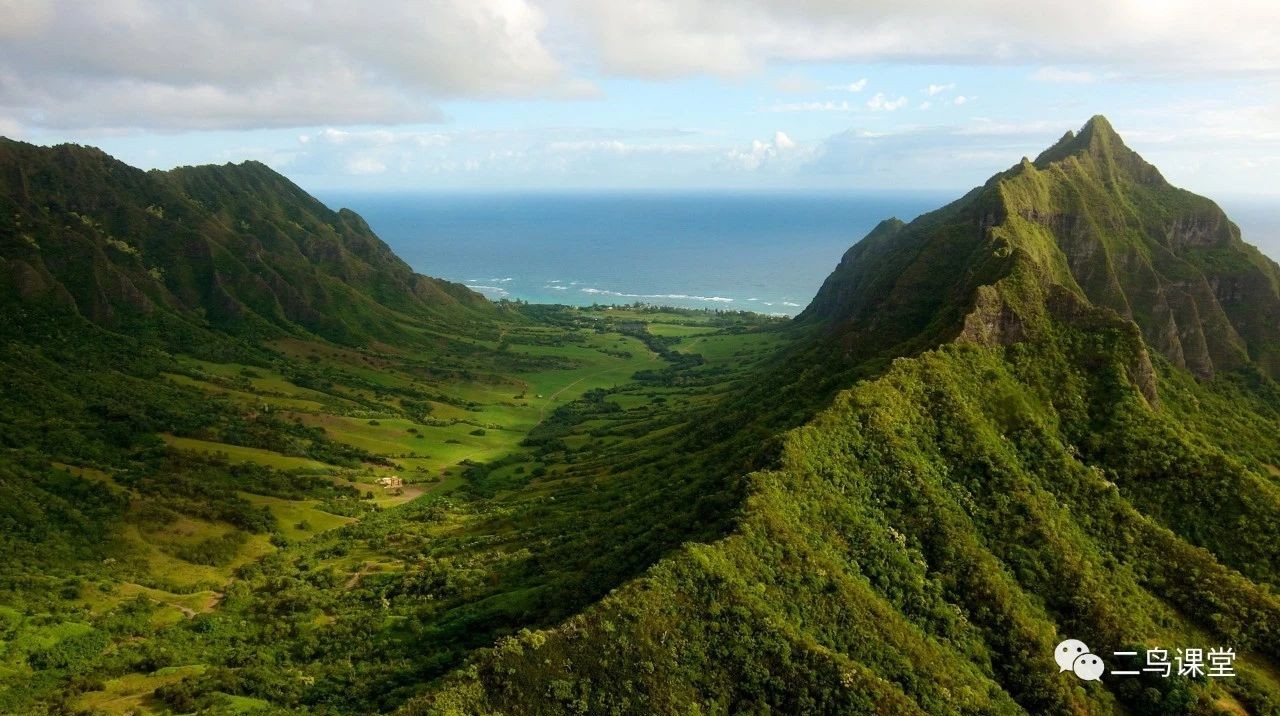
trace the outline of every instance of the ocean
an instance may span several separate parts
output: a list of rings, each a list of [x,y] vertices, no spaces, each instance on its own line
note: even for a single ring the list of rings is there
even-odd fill
[[[420,194],[318,193],[328,206],[352,208],[416,271],[465,284],[490,297],[578,305],[640,302],[677,306],[794,315],[804,308],[845,251],[883,219],[895,216],[907,221],[964,193],[960,190],[946,193],[656,192],[606,193],[444,193]],[[1280,255],[1280,212],[1275,204],[1256,201],[1222,202],[1249,240],[1274,258]]]

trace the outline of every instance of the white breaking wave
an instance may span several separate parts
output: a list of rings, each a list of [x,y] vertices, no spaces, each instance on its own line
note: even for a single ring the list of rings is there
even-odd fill
[[[690,300],[698,301],[728,303],[735,300],[731,298],[716,296],[700,296],[684,294],[638,294],[613,291],[588,287],[579,289],[584,293],[624,298],[649,299]]]
[[[503,295],[507,295],[509,292],[505,289],[501,287],[484,285],[468,284],[463,284],[468,288],[473,290],[482,292],[487,291]]]

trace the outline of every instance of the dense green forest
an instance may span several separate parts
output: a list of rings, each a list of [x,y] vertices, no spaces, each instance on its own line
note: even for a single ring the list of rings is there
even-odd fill
[[[1280,714],[1280,542],[1280,268],[1247,244],[1214,203],[1170,186],[1099,118],[947,206],[908,223],[889,219],[852,247],[798,319],[637,306],[575,308],[488,302],[463,287],[414,274],[350,211],[333,212],[261,164],[139,172],[93,149],[0,143],[0,541],[0,713],[801,714]],[[1235,676],[1107,676],[1090,683],[1058,670],[1052,651],[1065,638],[1082,639],[1115,670],[1114,651],[1233,647]]]

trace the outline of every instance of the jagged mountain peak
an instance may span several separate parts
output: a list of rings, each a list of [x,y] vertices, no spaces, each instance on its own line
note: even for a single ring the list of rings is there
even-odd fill
[[[1077,132],[1070,132],[1031,162],[1024,160],[953,203],[902,226],[881,224],[850,250],[799,319],[799,324],[825,324],[846,360],[855,362],[879,355],[911,353],[975,332],[970,315],[977,309],[989,314],[977,334],[1005,342],[1023,336],[1036,300],[1012,309],[1006,292],[979,289],[1010,285],[1009,276],[1033,277],[1039,296],[1071,297],[1137,325],[1152,351],[1203,378],[1254,363],[1272,376],[1280,375],[1280,267],[1240,239],[1239,230],[1213,201],[1169,185],[1157,169],[1128,147],[1104,117],[1096,115]]]
[[[1104,152],[1114,149],[1130,151],[1109,121],[1102,115],[1094,115],[1077,131],[1068,130],[1057,142],[1039,155],[1035,164],[1040,164],[1044,161],[1052,161],[1052,157],[1061,156],[1087,151]]]
[[[1144,184],[1167,185],[1165,179],[1155,167],[1147,162],[1136,152],[1128,147],[1121,136],[1103,115],[1095,115],[1077,132],[1068,131],[1059,141],[1041,153],[1032,164],[1040,170],[1072,158],[1091,160],[1107,174],[1122,174],[1126,178]]]

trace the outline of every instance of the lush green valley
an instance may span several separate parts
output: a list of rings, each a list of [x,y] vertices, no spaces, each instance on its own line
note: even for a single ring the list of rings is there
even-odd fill
[[[141,173],[90,149],[7,144],[4,242],[3,509],[5,546],[0,711],[104,713],[289,710],[348,713],[392,710],[476,648],[523,627],[554,624],[636,574],[686,539],[710,539],[725,530],[737,500],[728,464],[707,470],[680,457],[676,436],[716,406],[752,363],[788,342],[777,320],[746,314],[494,305],[462,288],[409,273],[351,212],[331,212],[260,164]]]
[[[851,249],[798,320],[637,306],[576,308],[489,302],[463,287],[412,273],[352,211],[333,212],[263,165],[249,164],[142,173],[91,149],[0,143],[0,541],[0,713],[801,714],[1280,714],[1280,385],[1280,268],[1249,245],[1213,202],[1172,187],[1097,117],[1033,161],[1025,160],[949,205],[908,223],[889,219]],[[1236,649],[1235,676],[1108,676],[1090,683],[1054,666],[1055,643],[1081,638],[1097,653],[1219,646]]]
[[[5,365],[6,434],[4,712],[96,711],[293,708],[349,713],[391,709],[476,647],[524,625],[545,625],[567,616],[688,538],[708,538],[723,529],[732,499],[696,489],[650,492],[657,473],[672,461],[669,436],[715,404],[751,355],[764,355],[781,341],[773,321],[751,316],[508,307],[487,337],[436,336],[446,344],[433,354],[387,348],[376,350],[289,338],[227,356],[173,354],[107,334],[86,342],[87,324],[75,338],[9,342]],[[704,346],[707,358],[680,364],[694,346]]]

